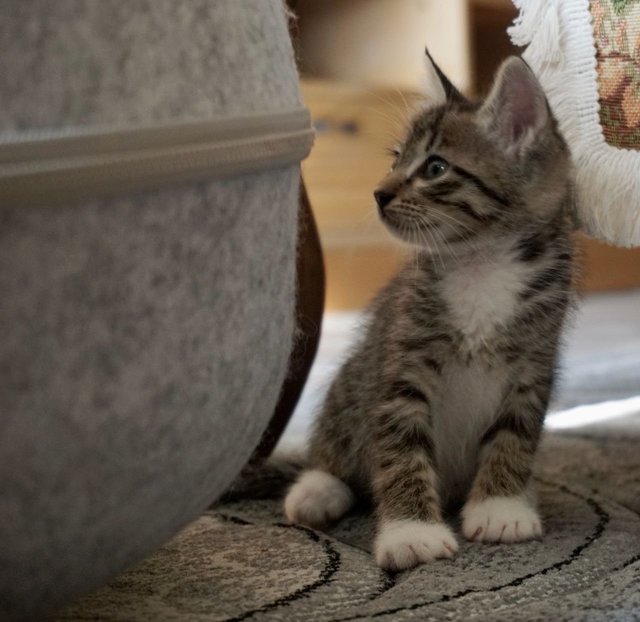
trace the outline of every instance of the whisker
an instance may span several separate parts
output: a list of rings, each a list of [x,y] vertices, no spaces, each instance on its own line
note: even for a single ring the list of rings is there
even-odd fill
[[[445,213],[439,210],[434,208],[429,208],[429,215],[438,218],[443,218],[466,230],[475,234],[475,230],[469,226],[465,224],[453,216]]]
[[[424,232],[429,234],[429,237],[431,241],[431,245],[433,250],[436,254],[440,262],[443,271],[447,270],[446,269],[443,258],[441,254],[437,244],[435,240],[435,236],[434,236],[430,227],[423,230]]]
[[[445,247],[450,254],[457,258],[457,254],[453,250],[451,246],[447,241],[443,233],[436,227],[431,223],[428,220],[424,214],[418,214],[417,216],[419,221],[425,228],[431,232],[435,239],[436,234],[442,242]]]
[[[404,94],[400,89],[396,88],[395,87],[395,92],[399,95],[405,107],[405,112],[407,116],[409,116],[414,112],[410,106],[407,99]]]
[[[376,114],[388,122],[392,124],[396,131],[399,130],[404,130],[405,126],[405,122],[386,113],[385,113],[378,109],[370,106],[365,106],[364,108],[367,112],[371,112]]]
[[[474,229],[461,222],[452,215],[443,213],[439,210],[431,209],[428,214],[440,219],[440,222],[444,222],[443,218],[452,222],[458,226],[472,233],[477,233]],[[482,258],[489,261],[489,256],[487,255],[485,250],[474,244],[474,240],[464,238],[459,241],[479,253]]]
[[[434,235],[437,233],[441,239],[444,245],[448,251],[454,258],[458,259],[458,256],[454,249],[451,245],[447,240],[445,235],[438,229],[434,229]]]
[[[403,124],[407,122],[407,117],[405,113],[400,109],[396,103],[392,100],[382,96],[381,92],[374,91],[367,89],[368,92],[375,97],[386,106],[390,108],[390,110],[396,114]]]

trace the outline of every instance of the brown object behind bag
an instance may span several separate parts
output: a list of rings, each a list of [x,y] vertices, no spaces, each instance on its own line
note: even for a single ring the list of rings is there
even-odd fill
[[[325,274],[321,246],[315,221],[304,183],[301,180],[300,188],[298,252],[297,257],[296,310],[297,326],[293,349],[290,357],[289,370],[276,408],[268,427],[262,437],[259,445],[252,456],[252,460],[264,459],[273,451],[293,412],[303,389],[317,351],[320,336],[325,294]]]

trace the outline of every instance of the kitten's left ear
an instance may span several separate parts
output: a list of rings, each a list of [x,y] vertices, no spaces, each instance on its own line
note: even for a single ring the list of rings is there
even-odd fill
[[[523,60],[517,57],[511,57],[503,63],[498,72],[492,88],[479,113],[479,118],[484,126],[498,141],[508,153],[519,154],[534,142],[539,134],[546,128],[550,118],[549,110],[544,92],[533,72]]]
[[[428,49],[429,48],[425,48],[425,64],[426,80],[425,93],[431,105],[438,106],[455,100],[464,101],[464,97],[451,82],[433,59]]]

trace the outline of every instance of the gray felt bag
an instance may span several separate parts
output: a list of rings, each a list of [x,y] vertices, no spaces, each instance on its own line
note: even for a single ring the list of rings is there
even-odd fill
[[[0,4],[0,451],[0,618],[30,618],[98,585],[153,550],[201,512],[233,479],[256,445],[272,413],[285,376],[294,326],[294,284],[299,162],[310,150],[312,137],[308,113],[300,104],[297,77],[282,0],[119,0],[9,0]]]

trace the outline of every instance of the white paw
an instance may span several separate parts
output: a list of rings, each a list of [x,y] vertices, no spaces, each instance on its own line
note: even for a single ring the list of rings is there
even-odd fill
[[[440,558],[452,558],[459,548],[453,532],[443,523],[428,523],[416,520],[395,520],[382,525],[374,543],[374,553],[376,562],[380,567],[390,570],[401,570],[410,568],[422,563],[431,562]]]
[[[354,503],[355,499],[349,487],[339,479],[328,473],[320,470],[308,470],[303,473],[295,484],[290,489],[285,499],[284,506],[285,515],[290,522],[315,527],[323,526],[330,522],[338,519],[350,509]]]
[[[542,537],[542,523],[537,513],[524,496],[516,497],[491,497],[479,502],[468,502],[462,510],[462,531],[468,540],[480,542],[496,542],[511,543]]]

